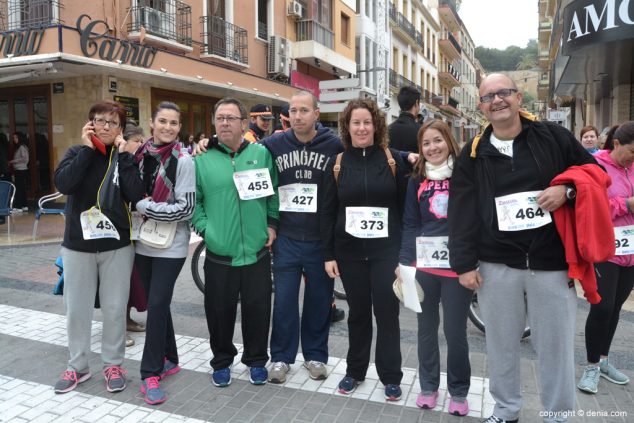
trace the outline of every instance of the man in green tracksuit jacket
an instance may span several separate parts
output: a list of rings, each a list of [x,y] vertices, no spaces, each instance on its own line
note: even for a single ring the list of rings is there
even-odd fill
[[[210,363],[213,370],[212,384],[223,388],[231,383],[230,367],[237,352],[232,340],[236,317],[237,301],[241,299],[241,307],[244,348],[241,361],[250,368],[250,381],[257,385],[266,383],[268,375],[265,365],[269,358],[267,350],[271,308],[271,295],[272,287],[269,248],[275,238],[279,215],[279,205],[277,193],[277,172],[270,154],[264,146],[243,140],[247,114],[245,108],[239,101],[231,98],[224,98],[215,104],[214,115],[217,137],[211,140],[206,152],[196,157],[196,206],[192,222],[195,229],[204,239],[207,249],[204,267],[205,281],[205,309],[213,357]]]

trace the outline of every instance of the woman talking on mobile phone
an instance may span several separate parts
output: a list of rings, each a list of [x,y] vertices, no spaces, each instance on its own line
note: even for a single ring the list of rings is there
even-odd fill
[[[89,120],[81,130],[81,145],[70,147],[55,172],[55,185],[60,192],[67,195],[65,228],[61,251],[64,268],[64,303],[66,308],[68,345],[70,356],[67,367],[53,389],[57,393],[67,393],[91,377],[88,362],[91,352],[91,328],[95,296],[98,292],[103,318],[102,347],[101,355],[106,386],[109,392],[122,391],[126,386],[125,372],[122,368],[125,350],[126,314],[134,252],[131,242],[127,203],[135,203],[143,197],[143,187],[133,155],[137,145],[127,143],[120,134],[126,123],[125,109],[121,104],[111,101],[101,101],[90,107]],[[113,189],[115,199],[108,208],[102,195],[108,186]],[[98,150],[94,143],[100,143],[103,150]]]
[[[187,256],[191,231],[188,224],[194,212],[195,198],[195,173],[193,160],[181,147],[178,137],[181,126],[180,108],[172,102],[161,102],[155,110],[150,124],[152,135],[136,153],[147,197],[136,203],[136,208],[146,219],[141,228],[140,241],[136,243],[135,265],[144,286],[147,297],[146,337],[141,363],[141,391],[145,396],[145,402],[149,404],[159,404],[166,401],[166,395],[159,385],[159,380],[180,371],[177,348],[170,308],[175,283]]]

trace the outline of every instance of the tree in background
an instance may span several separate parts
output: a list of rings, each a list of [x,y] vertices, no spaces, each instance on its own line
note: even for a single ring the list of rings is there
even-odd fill
[[[475,55],[482,65],[486,72],[508,71],[522,69],[530,69],[536,66],[538,59],[538,50],[537,41],[533,39],[528,42],[526,48],[521,48],[517,46],[510,46],[503,50],[492,48],[480,47],[476,47],[475,51]]]

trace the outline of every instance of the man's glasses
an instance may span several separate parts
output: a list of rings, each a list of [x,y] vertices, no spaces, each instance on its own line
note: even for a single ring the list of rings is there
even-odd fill
[[[241,117],[235,116],[217,116],[216,115],[215,120],[217,123],[222,123],[227,122],[231,124],[235,123],[233,122],[241,121],[242,119]]]
[[[483,103],[488,103],[494,100],[495,96],[497,96],[502,99],[505,98],[509,97],[512,93],[518,92],[518,90],[516,89],[510,88],[512,89],[502,89],[496,92],[490,93],[487,94],[480,97],[480,102]]]
[[[107,124],[108,124],[110,128],[118,128],[120,124],[120,123],[116,121],[112,121],[101,118],[96,118],[92,120],[95,126],[103,127]]]

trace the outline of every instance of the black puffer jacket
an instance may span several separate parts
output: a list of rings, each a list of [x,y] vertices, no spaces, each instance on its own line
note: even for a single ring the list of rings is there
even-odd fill
[[[513,158],[501,154],[490,142],[491,127],[486,128],[475,150],[475,158],[471,157],[473,142],[468,143],[462,151],[452,177],[448,208],[450,263],[452,269],[459,274],[476,269],[480,260],[505,264],[513,268],[541,270],[567,270],[564,248],[553,222],[539,228],[512,232],[499,230],[494,198],[513,193],[546,189],[553,178],[571,166],[596,162],[567,129],[554,123],[534,121],[521,117],[523,130],[515,139],[513,146]]]
[[[400,244],[400,228],[406,188],[404,164],[397,150],[390,149],[396,164],[396,176],[392,175],[384,150],[374,145],[363,149],[351,147],[344,151],[337,185],[334,178],[333,168],[335,164],[335,158],[331,159],[327,167],[322,186],[322,204],[320,224],[321,236],[324,247],[325,260],[343,259],[350,260],[369,260],[390,258],[397,260]],[[388,208],[388,237],[368,239],[354,237],[345,231],[346,207],[381,207]]]

